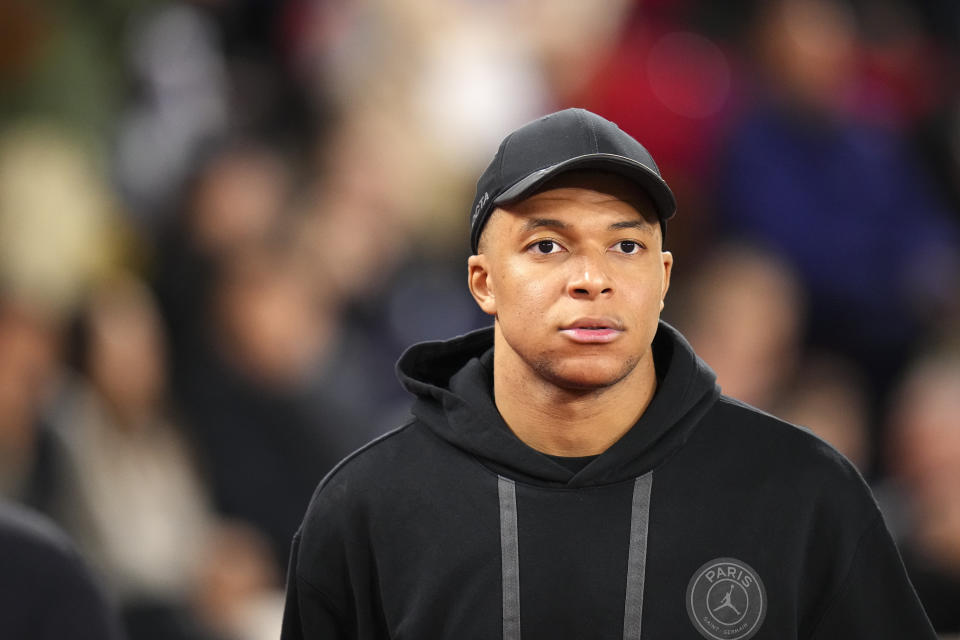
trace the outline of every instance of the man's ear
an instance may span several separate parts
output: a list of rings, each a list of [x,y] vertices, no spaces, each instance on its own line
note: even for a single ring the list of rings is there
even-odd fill
[[[673,257],[671,252],[665,251],[662,254],[662,258],[664,270],[660,308],[662,312],[665,305],[664,299],[669,288],[673,262]]]
[[[471,293],[482,311],[490,315],[496,315],[496,306],[494,290],[489,270],[489,259],[484,253],[468,257],[468,285]]]

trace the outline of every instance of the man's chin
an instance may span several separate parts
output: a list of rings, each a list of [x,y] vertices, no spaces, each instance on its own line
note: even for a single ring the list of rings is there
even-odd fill
[[[587,393],[604,390],[614,386],[629,376],[637,366],[637,359],[631,359],[626,361],[610,362],[599,361],[595,358],[591,358],[584,362],[570,362],[558,363],[552,360],[538,362],[534,367],[538,374],[543,378],[558,387],[573,392]]]

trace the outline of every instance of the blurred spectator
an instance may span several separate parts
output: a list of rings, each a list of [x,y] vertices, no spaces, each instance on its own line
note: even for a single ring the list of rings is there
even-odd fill
[[[269,248],[252,248],[227,261],[222,268],[214,291],[210,320],[214,329],[210,335],[214,348],[227,366],[248,376],[253,383],[268,389],[280,389],[296,386],[311,375],[315,366],[326,355],[336,328],[336,316],[332,314],[322,315],[316,311],[315,299],[304,270],[296,259]]]
[[[0,496],[44,508],[49,500],[54,478],[51,441],[46,430],[41,427],[41,418],[43,409],[58,371],[57,360],[59,341],[59,331],[56,321],[26,303],[0,295]]]
[[[960,358],[955,351],[927,356],[914,363],[897,389],[891,411],[891,426],[886,451],[893,474],[891,483],[880,493],[894,534],[898,537],[908,570],[931,620],[939,632],[960,633],[960,528],[960,380]]]
[[[336,392],[340,366],[333,360],[338,337],[338,317],[315,298],[297,254],[281,248],[253,247],[234,255],[221,266],[208,304],[203,345],[178,381],[179,398],[210,477],[217,509],[223,514],[250,524],[268,538],[278,572],[285,566],[291,540],[317,483],[337,461],[370,438],[372,425],[358,417],[353,407],[345,406]]]
[[[346,302],[368,298],[385,282],[411,251],[415,224],[423,214],[421,210],[425,203],[416,199],[424,194],[429,169],[424,158],[416,157],[417,144],[399,116],[368,107],[344,114],[318,149],[316,174],[301,205],[303,218],[297,235],[302,237],[299,245],[309,256],[309,263],[316,271],[316,287],[331,288],[336,297]]]
[[[201,144],[223,132],[228,124],[228,77],[215,23],[200,7],[188,2],[160,3],[153,11],[141,13],[131,24],[127,34],[126,58],[129,62],[132,79],[139,90],[120,119],[117,129],[115,163],[119,184],[143,228],[153,231],[162,227],[161,215],[172,207],[171,195],[180,191],[192,161]]]
[[[806,427],[825,440],[847,458],[863,473],[868,472],[871,455],[872,443],[870,439],[870,415],[867,395],[862,375],[855,365],[836,356],[825,353],[815,353],[806,355],[805,360],[787,387],[786,393],[774,409],[775,414],[795,424]]]
[[[692,276],[668,296],[665,313],[685,335],[699,354],[715,371],[723,392],[761,409],[771,411],[795,373],[800,355],[801,341],[800,329],[805,308],[803,294],[792,271],[773,255],[745,246],[732,245],[718,249],[704,261]]]
[[[269,149],[253,143],[239,143],[221,148],[204,167],[200,178],[193,189],[189,212],[192,241],[195,249],[206,255],[218,258],[237,248],[257,243],[277,230],[287,200],[289,188],[287,170],[281,158]]]
[[[145,287],[134,279],[118,278],[101,285],[90,298],[78,324],[75,339],[75,361],[81,376],[65,387],[51,415],[60,469],[59,482],[51,507],[106,579],[111,594],[119,601],[131,639],[197,640],[215,638],[260,639],[243,627],[248,613],[236,611],[277,595],[278,580],[268,548],[253,535],[217,519],[211,509],[188,442],[170,419],[167,403],[166,369],[162,329],[153,303]],[[219,577],[236,574],[241,566],[251,576],[238,585]],[[234,602],[234,609],[209,607],[208,602],[226,598]]]
[[[932,2],[907,2],[903,0],[877,0],[855,3],[858,13],[861,38],[859,81],[850,88],[854,95],[854,108],[858,116],[876,124],[911,135],[917,126],[947,103],[960,86],[956,74],[956,61],[951,59],[948,47],[957,43],[932,38],[932,33],[951,26],[937,23],[936,11],[930,12]],[[952,28],[960,28],[960,19]]]
[[[318,175],[303,201],[297,243],[309,267],[312,288],[324,298],[321,305],[340,317],[335,361],[341,373],[335,377],[339,397],[350,405],[364,409],[375,425],[390,426],[402,419],[411,400],[392,372],[399,353],[413,342],[466,332],[476,326],[482,315],[462,285],[466,255],[464,202],[455,200],[456,189],[434,187],[452,174],[432,171],[429,157],[408,157],[423,149],[395,114],[382,114],[370,108],[344,115],[319,151]],[[435,207],[446,207],[444,215],[431,215]]]
[[[808,296],[807,341],[848,357],[865,366],[873,407],[938,312],[957,296],[960,236],[908,146],[896,131],[867,123],[852,114],[852,91],[857,85],[857,54],[860,43],[856,22],[842,3],[831,0],[778,0],[762,9],[755,34],[756,53],[763,75],[755,105],[745,114],[733,132],[720,167],[719,205],[725,232],[750,239],[778,254],[795,270]]]
[[[576,103],[577,98],[590,97],[589,84],[621,43],[624,30],[629,27],[639,4],[628,0],[612,0],[604,4],[603,11],[597,11],[596,7],[573,0],[559,0],[548,2],[503,3],[506,9],[503,22],[517,25],[519,31],[517,40],[529,47],[539,63],[543,79],[556,104]],[[495,150],[489,149],[487,156]]]
[[[455,174],[473,175],[477,167],[484,163],[506,132],[551,109],[553,101],[538,61],[536,43],[522,28],[552,14],[557,18],[561,11],[541,11],[541,15],[526,15],[518,9],[537,7],[554,9],[579,3],[557,0],[550,3],[487,3],[431,1],[422,3],[429,10],[413,12],[417,19],[410,34],[419,44],[417,55],[407,73],[411,73],[409,88],[413,126],[422,145],[429,145],[436,157],[435,166]],[[581,20],[577,25],[581,34],[580,43],[587,42],[592,20]],[[559,35],[572,21],[554,20],[550,30]]]
[[[66,638],[81,640],[120,640],[123,636],[114,612],[109,606],[102,590],[69,539],[50,522],[39,514],[5,501],[0,501],[0,578],[0,592],[4,596],[0,608],[0,629],[5,637],[35,640],[59,640]]]
[[[698,19],[705,3],[680,0],[634,2],[616,36],[611,35],[611,48],[585,76],[578,78],[577,90],[560,94],[565,105],[585,107],[614,121],[649,148],[677,196],[684,222],[673,226],[667,236],[668,245],[689,262],[694,261],[701,250],[707,250],[714,232],[711,202],[718,146],[731,112],[736,103],[740,72],[726,44],[710,34],[708,21]],[[744,11],[725,3],[723,12],[741,15]],[[572,76],[580,69],[572,65]],[[619,7],[609,13],[618,16]]]
[[[539,64],[537,44],[532,41],[541,31],[527,26],[552,19],[551,30],[563,41],[560,31],[575,37],[575,42],[565,41],[570,52],[578,44],[602,42],[600,31],[590,28],[594,23],[610,21],[610,13],[585,11],[575,2],[525,3],[503,2],[449,2],[445,0],[372,0],[368,2],[328,3],[293,2],[287,24],[291,26],[292,65],[317,102],[330,103],[335,112],[353,112],[375,103],[383,114],[399,115],[419,147],[437,155],[434,171],[473,174],[507,131],[549,110],[553,103]],[[421,154],[410,148],[403,150],[411,161],[417,161]],[[622,5],[625,0],[619,0],[606,6]]]
[[[303,234],[290,210],[291,182],[284,158],[267,146],[253,141],[227,142],[212,148],[190,185],[186,206],[165,243],[159,262],[157,289],[171,334],[175,369],[174,390],[209,475],[216,507],[221,513],[251,525],[269,540],[274,568],[279,573],[285,568],[289,543],[317,483],[338,460],[377,433],[375,421],[365,419],[379,410],[377,394],[369,389],[371,374],[353,365],[364,345],[341,331],[343,289],[357,290],[350,280],[340,283],[330,272],[356,279],[361,268],[345,258],[329,260],[339,250],[356,251],[356,239],[377,241],[380,236],[364,233],[380,217],[379,200],[359,198],[355,207],[343,210],[337,235],[322,235],[303,257]],[[347,183],[364,194],[367,182],[355,180]],[[357,389],[368,389],[369,395],[352,405]],[[377,251],[359,252],[365,261],[378,258]],[[365,204],[373,205],[371,222],[365,217]],[[404,246],[395,235],[388,246]],[[351,398],[342,399],[341,389],[350,389]],[[346,161],[336,168],[353,166]]]
[[[115,225],[115,199],[99,171],[94,158],[76,136],[55,125],[36,123],[7,128],[0,136],[0,285],[7,295],[23,300],[52,317],[62,317],[70,312],[85,288],[97,275],[105,272],[117,256],[116,241],[123,236]]]
[[[160,243],[154,279],[163,317],[170,336],[175,381],[180,379],[180,372],[190,368],[205,340],[203,323],[213,278],[219,264],[235,252],[252,245],[257,245],[278,234],[282,227],[289,190],[289,176],[285,162],[273,149],[256,141],[239,138],[211,144],[201,156],[184,192],[182,208],[166,228]]]
[[[60,374],[59,345],[62,324],[92,280],[109,267],[115,257],[114,240],[121,235],[112,226],[113,197],[97,171],[96,163],[77,138],[56,125],[34,123],[8,127],[0,135],[0,494],[45,508],[54,479],[49,434],[41,426],[43,410]]]

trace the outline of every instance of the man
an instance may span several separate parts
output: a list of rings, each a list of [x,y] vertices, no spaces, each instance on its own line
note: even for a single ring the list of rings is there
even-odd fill
[[[573,638],[767,639],[934,638],[870,493],[852,466],[816,437],[721,395],[712,373],[677,332],[659,320],[674,261],[662,248],[664,223],[675,211],[674,199],[648,152],[613,124],[584,110],[566,110],[530,123],[508,136],[480,180],[473,209],[469,285],[477,303],[494,318],[494,327],[444,342],[417,344],[397,364],[402,383],[417,397],[411,422],[350,456],[321,483],[294,542],[282,638],[542,639]]]

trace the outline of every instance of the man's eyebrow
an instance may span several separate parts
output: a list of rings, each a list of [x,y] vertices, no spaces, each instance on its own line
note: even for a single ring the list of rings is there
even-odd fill
[[[645,229],[651,225],[646,220],[629,220],[614,223],[609,226],[609,230],[626,229],[634,228],[641,229]]]
[[[559,220],[547,218],[532,218],[527,220],[523,227],[523,231],[530,231],[538,228],[547,227],[562,229],[566,229],[569,225]]]

